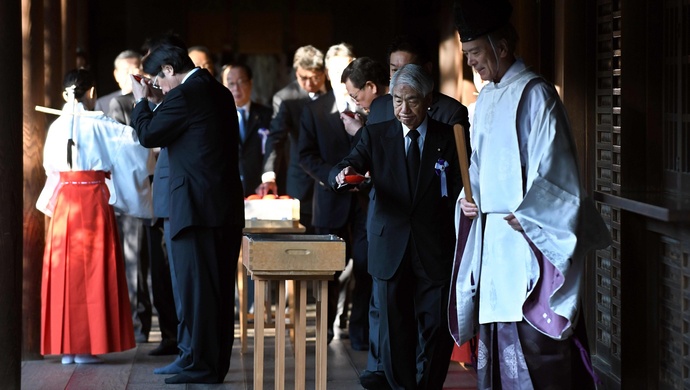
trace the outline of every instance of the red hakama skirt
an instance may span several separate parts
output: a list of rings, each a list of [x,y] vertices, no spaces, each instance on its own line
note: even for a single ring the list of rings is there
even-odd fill
[[[60,173],[61,182],[54,196],[54,215],[50,222],[45,248],[42,277],[41,353],[45,355],[54,354],[101,354],[126,350],[135,347],[130,306],[122,253],[113,209],[108,203],[109,191],[105,183],[105,171],[74,171]]]

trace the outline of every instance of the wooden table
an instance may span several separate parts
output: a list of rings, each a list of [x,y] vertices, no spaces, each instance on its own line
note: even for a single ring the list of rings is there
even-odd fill
[[[275,327],[275,390],[284,390],[285,374],[285,312],[281,310],[285,305],[285,280],[296,280],[294,316],[295,342],[295,390],[304,390],[306,386],[306,307],[307,283],[313,280],[316,299],[316,347],[315,380],[317,389],[326,389],[327,369],[327,331],[328,281],[332,280],[336,271],[342,271],[345,266],[345,244],[343,240],[334,235],[297,235],[268,234],[264,235],[244,235],[243,240],[243,263],[255,281],[255,302],[263,302],[265,298],[264,293],[269,282],[273,280],[279,280]],[[264,352],[264,323],[260,320],[264,314],[264,306],[255,304],[254,343],[254,390],[263,390]]]
[[[306,228],[297,221],[246,220],[243,234],[297,234],[306,232]],[[247,334],[249,327],[248,320],[249,308],[247,304],[248,298],[248,293],[245,287],[247,283],[247,272],[242,263],[242,250],[240,250],[237,269],[237,283],[239,298],[240,341],[241,343],[241,353],[246,353],[247,349]],[[268,322],[271,323],[270,302],[269,297],[264,294],[264,300],[255,302],[256,307],[258,302],[267,302],[268,309],[263,313],[267,313]],[[255,324],[258,318],[264,318],[255,315],[254,320]],[[284,301],[282,307],[286,307]],[[294,318],[291,319],[294,324]],[[288,297],[292,297],[291,293]]]

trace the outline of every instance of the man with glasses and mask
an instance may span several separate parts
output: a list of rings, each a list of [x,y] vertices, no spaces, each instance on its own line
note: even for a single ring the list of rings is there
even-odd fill
[[[298,147],[300,118],[304,105],[327,92],[326,77],[323,52],[310,45],[299,47],[295,53],[293,63],[296,79],[274,95],[273,100],[273,118],[266,146],[266,153],[262,183],[257,189],[257,193],[262,196],[270,192],[277,193],[278,191],[300,200],[300,221],[307,229],[307,233],[312,233],[312,202],[314,181],[302,168],[299,164],[299,154]]]
[[[165,222],[166,237],[169,251],[172,255],[171,268],[173,287],[180,324],[178,333],[190,341],[185,345],[179,344],[180,353],[174,362],[153,372],[176,375],[165,379],[165,383],[222,383],[228,371],[234,336],[234,285],[227,282],[234,280],[237,262],[227,260],[238,258],[244,222],[244,205],[238,165],[239,124],[232,94],[205,69],[196,68],[187,53],[187,48],[178,40],[164,40],[150,50],[143,60],[143,71],[156,77],[152,81],[145,79],[133,85],[133,92],[137,102],[132,113],[132,125],[137,131],[140,143],[147,147],[166,147],[169,165],[168,175],[168,218]],[[155,99],[152,88],[160,87],[164,97],[154,111],[150,109],[147,98]]]

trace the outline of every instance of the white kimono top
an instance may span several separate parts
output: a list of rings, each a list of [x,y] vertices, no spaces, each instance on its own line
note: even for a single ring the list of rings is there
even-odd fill
[[[59,116],[50,126],[44,148],[43,164],[47,177],[46,183],[35,205],[42,212],[52,218],[54,204],[51,201],[60,187],[59,179],[61,171],[98,170],[110,172],[111,178],[106,181],[110,194],[109,202],[117,212],[140,218],[152,218],[152,197],[149,176],[153,174],[155,163],[152,152],[139,144],[135,130],[106,116],[101,111],[86,111],[81,103],[76,103],[72,116],[72,104],[67,103],[63,108],[63,115]],[[72,149],[72,169],[67,163],[67,143],[71,137],[76,145]]]
[[[461,261],[474,262],[479,268],[479,323],[527,321],[540,331],[555,339],[569,337],[578,312],[584,256],[590,249],[606,247],[610,242],[610,234],[598,212],[581,187],[576,150],[566,112],[555,89],[518,60],[512,65],[499,83],[489,83],[480,92],[476,105],[471,143],[473,148],[470,165],[470,178],[473,197],[482,218],[474,219]],[[542,308],[530,303],[530,308],[539,311],[527,317],[527,301],[540,278],[540,267],[530,242],[541,252],[555,270],[547,284],[548,296]],[[512,212],[524,228],[524,234],[514,231],[503,218]],[[467,302],[459,287],[454,286],[458,302]],[[457,213],[461,213],[458,199]]]

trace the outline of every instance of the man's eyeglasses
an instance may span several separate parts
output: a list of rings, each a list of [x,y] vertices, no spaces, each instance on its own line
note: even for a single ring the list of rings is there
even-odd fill
[[[309,76],[297,75],[297,77],[304,83],[308,82],[309,80],[312,84],[316,84],[321,81],[325,74],[326,73],[316,73],[315,75]]]
[[[359,94],[362,90],[360,87],[354,95],[350,94],[350,96],[353,101],[358,102],[358,98]]]
[[[159,75],[155,75],[157,76],[153,79],[153,81],[151,85],[154,89],[158,89],[160,90],[161,88],[157,81],[158,81]]]
[[[227,87],[230,89],[237,87],[239,87],[240,88],[249,84],[249,80],[245,79],[239,79],[235,82],[229,82],[227,83]]]

